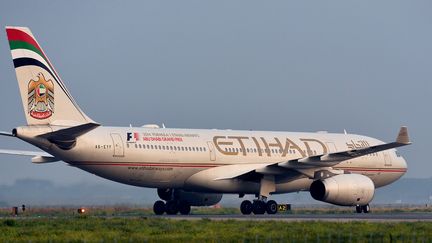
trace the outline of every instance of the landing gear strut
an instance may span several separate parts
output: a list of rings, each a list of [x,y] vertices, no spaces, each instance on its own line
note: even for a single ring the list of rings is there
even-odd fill
[[[367,205],[357,205],[356,208],[356,212],[359,213],[368,213],[370,212],[370,208],[369,204],[365,204]]]
[[[248,200],[244,200],[241,204],[240,206],[240,210],[242,214],[247,215],[251,214],[252,212],[257,215],[266,213],[267,211],[267,214],[276,214],[278,210],[277,203],[273,200],[268,201],[266,202],[262,199],[257,199],[252,202]]]

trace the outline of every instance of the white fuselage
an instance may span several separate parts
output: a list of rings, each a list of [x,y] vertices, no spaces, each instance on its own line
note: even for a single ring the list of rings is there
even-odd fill
[[[40,147],[60,159],[72,165],[107,179],[136,186],[159,188],[180,188],[206,192],[235,193],[257,193],[259,189],[259,183],[247,182],[243,180],[231,180],[230,184],[222,185],[214,188],[194,185],[189,187],[188,180],[191,176],[203,170],[225,165],[264,163],[270,164],[290,160],[336,152],[363,148],[384,143],[376,139],[364,136],[349,134],[252,131],[151,128],[113,127],[99,127],[77,138],[76,147],[69,150],[62,150],[55,146],[43,147],[30,137],[21,136],[22,139]],[[371,154],[342,162],[332,167],[349,173],[358,173],[369,177],[374,183],[377,188],[391,183],[401,177],[407,170],[406,161],[393,149],[381,152]],[[308,190],[312,180],[297,171],[289,169],[275,178],[276,188],[275,193],[281,193]]]

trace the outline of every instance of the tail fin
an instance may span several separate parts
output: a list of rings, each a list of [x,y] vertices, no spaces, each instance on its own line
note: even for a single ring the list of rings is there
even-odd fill
[[[74,125],[86,123],[94,123],[79,107],[72,97],[44,52],[29,29],[25,27],[6,27],[7,34],[19,87],[26,118],[28,125],[48,124],[65,125]]]

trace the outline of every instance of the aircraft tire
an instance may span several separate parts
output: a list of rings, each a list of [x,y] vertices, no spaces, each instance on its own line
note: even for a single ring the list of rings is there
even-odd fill
[[[276,202],[277,201],[271,200],[266,203],[266,210],[267,214],[276,214],[278,210],[278,206]]]
[[[191,210],[191,207],[187,202],[183,202],[181,201],[178,206],[180,214],[185,215],[189,215]]]
[[[253,209],[253,205],[249,200],[245,200],[241,203],[240,208],[240,210],[243,215],[250,215],[252,213]]]
[[[357,205],[356,208],[356,213],[362,213],[362,206]]]
[[[178,201],[174,200],[170,200],[168,201],[167,201],[165,206],[166,208],[166,213],[169,215],[176,215],[178,213],[179,209]]]
[[[163,201],[159,200],[155,202],[153,206],[153,210],[156,215],[163,215],[161,214],[165,213],[165,203]]]
[[[264,214],[266,211],[266,203],[263,201],[259,200],[255,200],[253,203],[253,213],[257,215],[260,214]]]
[[[369,213],[370,212],[370,208],[369,204],[365,204],[367,205],[363,205],[361,208],[361,209],[363,212],[364,213]]]

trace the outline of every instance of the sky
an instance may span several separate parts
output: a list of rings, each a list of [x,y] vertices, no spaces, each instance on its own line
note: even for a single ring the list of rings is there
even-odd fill
[[[311,131],[348,132],[370,136],[389,142],[394,140],[401,125],[408,125],[413,145],[398,149],[408,162],[409,169],[405,178],[431,178],[432,164],[429,157],[432,117],[430,113],[432,84],[432,28],[431,1],[201,1],[50,1],[0,1],[0,25],[29,26],[81,108],[94,120],[105,125],[124,126],[154,123],[176,128],[207,128],[290,131]],[[39,165],[31,164],[30,158],[0,155],[0,185],[11,185],[16,179],[31,178],[47,179],[61,185],[85,182],[106,184],[113,183],[62,163]],[[2,91],[0,130],[8,131],[17,126],[26,125],[5,31],[0,31],[0,80]],[[0,137],[0,148],[33,150],[33,147],[13,138]]]

